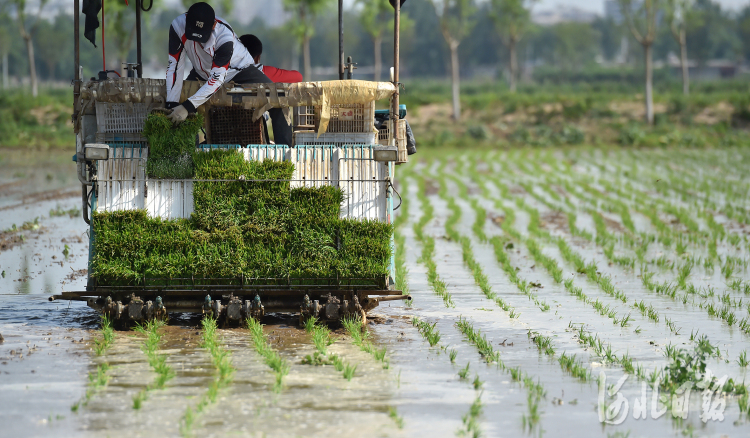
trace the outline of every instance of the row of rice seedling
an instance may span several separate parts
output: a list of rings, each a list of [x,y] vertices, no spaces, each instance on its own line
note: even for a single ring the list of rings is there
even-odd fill
[[[490,341],[465,318],[460,317],[455,326],[467,337],[469,342],[475,346],[485,362],[490,363],[497,363],[499,367],[516,376],[518,381],[522,383],[529,393],[529,398],[538,404],[538,399],[546,394],[543,387],[519,369],[506,369],[500,358],[499,352],[495,351]],[[470,240],[456,231],[455,226],[461,216],[454,199],[448,196],[445,187],[445,181],[439,180],[441,187],[438,194],[449,203],[451,215],[446,221],[446,233],[448,237],[462,244],[462,250],[464,261],[471,270],[477,284],[488,299],[499,298],[491,289],[488,279],[482,271],[481,266],[474,258]],[[481,405],[481,393],[470,408],[469,412],[462,418],[463,428],[456,433],[462,436],[478,436],[480,430],[476,420],[481,413],[478,409]],[[436,322],[432,324],[414,317],[412,322],[431,346],[439,346],[440,334],[436,327]],[[463,380],[468,378],[470,363],[459,371],[459,377]],[[483,384],[476,375],[472,383],[475,389],[479,390]],[[450,350],[449,355],[451,362],[455,362],[456,350]],[[497,304],[502,307],[508,305],[502,300]],[[537,414],[534,418],[534,424],[540,420]],[[511,317],[517,316],[510,307]]]
[[[635,228],[627,206],[617,199],[605,198],[615,207],[610,207],[609,211],[615,211],[621,216],[622,222],[626,227],[627,232],[616,236],[607,230],[608,226],[600,212],[583,204],[578,207],[571,202],[568,196],[573,194],[577,197],[583,198],[566,179],[555,179],[549,174],[545,174],[545,183],[538,186],[549,195],[560,196],[551,188],[551,184],[557,184],[566,188],[565,202],[552,203],[535,192],[530,192],[534,197],[552,210],[561,211],[567,213],[569,229],[572,235],[580,237],[597,244],[602,247],[607,258],[614,263],[627,268],[634,268],[636,260],[642,264],[646,263],[644,257],[650,243],[654,241],[655,237],[644,232],[638,233]],[[576,211],[579,207],[589,214],[594,221],[596,237],[586,231],[579,229],[576,225]],[[615,241],[621,240],[635,251],[636,258],[614,254]]]
[[[311,336],[316,349],[312,355],[308,355],[303,359],[302,363],[319,366],[332,364],[337,371],[342,373],[342,377],[350,381],[358,367],[345,361],[338,355],[332,354],[328,352],[328,347],[334,343],[331,331],[323,324],[318,323],[316,318],[312,317],[305,320],[305,329]]]
[[[416,238],[422,245],[422,251],[419,261],[423,263],[427,269],[427,279],[433,291],[437,295],[441,297],[446,307],[450,308],[455,306],[451,295],[447,290],[447,285],[440,278],[437,272],[437,266],[433,259],[435,248],[435,239],[424,231],[426,225],[432,220],[434,210],[426,195],[427,187],[426,180],[423,175],[418,178],[418,196],[422,210],[422,215],[417,223],[414,224],[414,230]]]
[[[612,353],[611,347],[605,350],[603,348],[599,350],[599,354],[605,357],[613,358]],[[505,210],[506,214],[506,219],[503,223],[504,227],[512,227],[512,220],[508,221],[508,216],[512,216],[512,210]],[[531,228],[538,227],[538,221],[534,219],[534,214],[531,214]],[[622,362],[626,368],[629,368],[632,361],[626,356]],[[542,232],[538,230],[530,229],[530,233],[533,234],[548,236],[547,234]],[[565,282],[569,289],[573,289],[572,283],[572,279]],[[555,274],[560,272],[558,267],[557,269],[552,268],[551,272],[554,278]],[[608,279],[605,282],[605,287],[611,287],[611,282],[608,277],[604,277]],[[626,324],[629,319],[629,315],[622,320],[624,321],[623,325]],[[601,306],[597,299],[594,305],[597,308]],[[569,363],[566,359],[561,360],[561,364]],[[620,299],[625,298],[624,294],[618,298]],[[595,265],[593,269],[589,272],[595,272]],[[532,250],[534,249],[532,244],[531,252],[536,252]],[[582,367],[578,369],[579,375]],[[581,288],[576,288],[579,293]],[[516,232],[516,237],[520,237]],[[599,306],[595,305],[599,303]],[[557,276],[560,277],[559,273]],[[541,260],[537,260],[538,262]]]
[[[71,411],[77,412],[81,406],[87,406],[91,398],[94,394],[102,389],[108,384],[110,377],[108,373],[111,367],[106,361],[97,365],[96,371],[89,373],[88,380],[88,386],[81,400],[71,406]],[[111,321],[107,315],[101,315],[101,334],[99,338],[94,339],[94,351],[97,356],[103,356],[111,346],[115,338],[114,328]]]
[[[404,189],[404,194],[401,198],[401,202],[399,206],[393,222],[395,249],[395,276],[396,288],[404,294],[409,294],[408,279],[408,270],[406,266],[406,243],[404,234],[400,232],[409,220],[409,197]],[[400,187],[408,187],[412,180],[409,178],[411,171],[418,163],[411,163],[399,177]],[[412,303],[406,302],[407,306]]]
[[[459,319],[456,323],[456,327],[466,336],[470,343],[474,345],[486,363],[498,363],[502,368],[502,364],[499,352],[495,351],[491,342],[487,340],[486,335],[483,335],[479,329],[475,329],[471,323],[466,319],[459,317]]]
[[[691,265],[689,260],[680,267],[678,274],[678,283],[684,290],[687,286],[685,280],[690,273]],[[674,299],[674,290],[668,291]],[[654,288],[648,284],[646,284],[650,290],[654,291]],[[667,319],[667,323],[670,327],[673,327]],[[605,246],[605,254],[609,255],[607,253],[607,249]],[[648,277],[644,277],[644,280],[648,280]],[[687,301],[683,297],[683,302]]]
[[[463,236],[456,230],[455,226],[462,214],[453,197],[448,196],[444,181],[440,180],[441,188],[438,195],[447,202],[451,214],[445,223],[446,233],[451,239],[461,244],[463,261],[472,273],[476,284],[487,298],[496,302],[503,310],[508,311],[511,318],[519,316],[514,309],[503,299],[493,292],[488,278],[482,270],[481,266],[475,259],[469,238]],[[531,300],[543,311],[549,311],[550,307],[544,300],[540,300],[531,290],[531,286],[525,282],[519,282],[516,274],[511,279],[521,292]],[[472,205],[478,217],[472,228],[480,240],[486,237],[478,221],[481,217],[482,223],[486,218],[486,213],[475,201]],[[453,179],[459,188],[459,193],[463,195],[464,200],[468,201],[468,194],[465,184],[457,178]]]
[[[486,363],[497,363],[498,368],[509,373],[513,381],[519,383],[526,389],[528,402],[529,413],[523,416],[524,428],[533,429],[540,420],[538,409],[539,400],[547,395],[541,381],[536,381],[519,367],[507,367],[501,359],[499,352],[494,351],[492,344],[480,330],[473,327],[473,324],[463,317],[459,317],[459,320],[455,323],[458,328],[476,348]],[[459,372],[459,377],[465,380],[468,376],[469,362],[466,367]],[[473,384],[476,390],[481,389],[481,383],[477,375],[474,380]],[[473,415],[472,410],[476,407],[473,404],[468,415]],[[464,425],[467,426],[467,417],[463,417]],[[477,398],[478,401],[481,397],[481,393]]]
[[[273,391],[277,393],[281,391],[283,387],[283,379],[289,372],[290,366],[271,345],[267,336],[264,332],[262,324],[256,318],[248,318],[246,324],[249,331],[254,349],[263,357],[265,364],[273,370],[275,377]]]
[[[667,282],[653,286],[649,289],[655,289],[668,295],[674,298],[674,291],[679,287],[683,289],[689,288],[693,285],[688,285],[686,281],[690,274],[690,264],[681,265],[679,271],[678,269],[677,285],[671,285]],[[678,332],[678,330],[674,328],[674,324],[669,318],[665,318],[665,321],[672,331]],[[726,313],[726,309],[718,310],[717,313],[722,314]],[[653,306],[650,306],[651,315],[654,315]],[[647,275],[644,280],[648,281],[651,278]],[[641,302],[639,307],[643,308],[643,302]],[[735,299],[735,304],[738,304]],[[731,315],[730,317],[729,316],[731,322]]]
[[[661,219],[655,206],[646,199],[638,198],[634,204],[627,204],[632,200],[634,195],[630,195],[624,191],[624,187],[628,187],[629,183],[616,185],[603,178],[596,179],[590,178],[591,182],[595,181],[605,189],[610,196],[605,196],[599,191],[590,186],[586,179],[577,174],[571,167],[560,164],[564,167],[559,172],[576,181],[577,185],[575,186],[565,179],[549,176],[564,186],[569,193],[574,194],[581,199],[592,204],[598,209],[598,203],[581,194],[581,190],[585,191],[596,197],[602,204],[613,206],[611,209],[623,210],[631,208],[649,218],[657,233],[657,241],[670,248],[675,241],[680,245],[682,241],[672,228]],[[642,233],[642,240],[652,241],[653,237]],[[602,225],[600,221],[597,228],[602,229]],[[619,197],[611,196],[613,193]],[[594,214],[595,221],[598,216]]]
[[[557,244],[565,260],[573,264],[578,272],[585,273],[589,279],[597,283],[605,293],[625,303],[628,301],[625,294],[614,287],[609,277],[599,274],[596,266],[593,262],[586,264],[580,256],[572,250],[568,243],[562,238],[553,239]],[[565,285],[568,291],[592,304],[600,314],[612,317],[615,324],[626,325],[630,319],[630,315],[618,319],[615,312],[598,302],[598,300],[593,301],[582,295],[580,288],[575,288],[571,281],[566,281]],[[529,250],[536,255],[537,261],[546,266],[554,278],[560,278],[560,272],[553,260],[544,255],[533,243]],[[549,234],[538,229],[538,212],[520,200],[519,204],[531,215],[530,232],[541,236],[550,240]],[[659,316],[653,306],[645,307],[642,302],[630,305],[640,311],[642,315],[657,323],[659,322]],[[679,329],[668,318],[664,321],[672,332],[679,333]]]
[[[535,261],[544,267],[556,283],[563,284],[567,291],[585,303],[592,306],[603,316],[610,318],[614,324],[624,326],[631,320],[630,315],[619,317],[614,309],[604,305],[597,300],[593,300],[583,293],[582,289],[574,286],[572,279],[563,279],[562,270],[554,259],[544,254],[536,241],[532,237],[524,238],[514,229],[515,216],[512,210],[498,202],[498,206],[505,212],[505,219],[501,227],[516,239],[524,242]],[[551,236],[539,227],[538,220],[538,213],[533,215],[534,210],[521,203],[528,212],[532,213],[529,223],[529,234],[552,240]],[[609,278],[599,281],[610,289],[614,289]],[[604,278],[596,273],[596,268],[594,264],[593,269],[597,279]],[[615,297],[625,297],[622,293],[617,294],[613,292]],[[523,200],[517,198],[519,202]]]
[[[191,436],[193,433],[193,425],[198,416],[205,411],[208,406],[216,402],[219,391],[229,385],[232,381],[235,370],[231,360],[231,354],[221,343],[218,337],[217,328],[217,321],[212,318],[205,318],[201,321],[202,327],[202,338],[201,347],[207,350],[211,358],[212,363],[214,367],[214,378],[210,384],[207,391],[194,407],[188,406],[182,420],[180,427],[181,436]]]
[[[413,326],[417,328],[419,332],[428,343],[433,347],[439,343],[441,336],[439,332],[436,328],[437,322],[429,323],[414,316],[411,321]]]
[[[346,318],[342,320],[342,324],[352,338],[352,342],[363,351],[372,355],[377,361],[381,362],[384,369],[388,369],[390,365],[389,360],[386,356],[387,350],[385,347],[381,348],[380,349],[374,346],[370,339],[370,332],[362,324],[362,320],[355,318]]]
[[[655,177],[664,180],[666,184],[658,184],[654,187],[663,197],[670,198],[673,193],[681,196],[683,202],[694,201],[692,206],[698,208],[697,213],[705,220],[714,239],[723,239],[726,235],[726,231],[722,225],[714,220],[713,212],[718,211],[724,214],[729,214],[733,209],[728,207],[726,211],[722,211],[723,206],[719,206],[715,201],[715,197],[711,196],[711,189],[708,182],[709,178],[704,169],[701,169],[702,178],[686,180],[682,175],[670,166],[660,166],[658,171],[650,168],[636,168],[638,174],[651,178]],[[722,177],[719,181],[719,191],[728,199],[736,199],[736,191],[737,184],[727,184],[726,178]],[[744,197],[747,192],[741,193]]]
[[[146,337],[142,347],[143,352],[146,354],[149,365],[157,375],[153,382],[145,388],[137,393],[133,398],[133,409],[140,409],[143,403],[146,399],[149,391],[156,389],[163,389],[167,381],[174,377],[175,373],[171,366],[166,363],[167,356],[163,354],[158,354],[159,343],[162,337],[158,330],[166,324],[160,320],[152,320],[143,325],[137,325],[135,330]]]
[[[581,258],[571,253],[569,245],[563,239],[557,239],[561,252],[568,261],[573,261],[578,271],[586,273],[589,278],[597,282],[604,291],[611,295],[614,289],[609,278],[597,274],[596,266],[585,266]],[[741,330],[747,333],[747,329],[750,325],[750,321],[746,318],[740,319],[725,307],[715,310],[711,304],[705,303],[698,303],[699,308],[706,306],[709,316],[718,316],[730,325],[737,323]],[[652,292],[664,295],[676,300],[677,285],[673,285],[667,282],[661,283],[655,283],[651,281],[654,273],[642,272],[641,278],[645,287]],[[642,301],[631,305],[645,317],[657,324],[660,320],[660,316],[651,304],[647,306]],[[691,271],[691,265],[687,263],[679,268],[677,283],[685,289],[695,289],[692,285],[687,285],[686,280]],[[674,333],[679,333],[681,329],[676,326],[672,320],[665,316],[664,321],[668,329]],[[538,215],[531,211],[531,225],[538,223]],[[681,299],[683,304],[687,304],[687,295],[683,295]],[[621,301],[626,302],[624,295],[617,296]],[[602,306],[596,306],[603,315]],[[521,203],[527,210],[531,207]],[[549,234],[542,233],[545,238]],[[623,320],[626,324],[628,319],[623,319]],[[696,305],[693,301],[692,305]]]
[[[489,239],[493,246],[499,263],[510,279],[522,292],[529,287],[529,282],[520,278],[517,269],[511,265],[510,259],[504,247],[506,245],[513,246],[496,235]],[[564,352],[559,362],[562,369],[581,381],[589,381],[590,373],[585,368],[580,361],[576,361],[574,356],[567,356]],[[476,199],[472,199],[471,205],[475,211],[477,218],[472,228],[480,241],[488,241],[483,229],[486,218],[486,211],[480,207]],[[541,353],[554,356],[555,352],[551,338],[540,335],[530,331],[530,337]],[[507,210],[505,219],[502,226],[505,231],[519,239],[522,237],[512,228],[514,221],[513,210]],[[487,195],[488,191],[483,184],[478,184],[483,195]],[[457,184],[464,184],[460,180],[456,179]],[[512,311],[510,317],[514,317]],[[539,309],[545,311],[544,307]]]
[[[629,184],[621,184],[617,185],[606,179],[600,178],[596,181],[609,192],[628,199],[633,199],[637,201],[635,207],[640,208],[645,215],[649,217],[659,234],[661,242],[668,246],[674,240],[678,255],[685,253],[686,249],[685,241],[696,244],[700,243],[708,249],[708,259],[713,260],[718,257],[716,250],[716,234],[710,230],[706,231],[702,230],[687,209],[675,206],[667,200],[647,196],[643,191],[636,189]],[[679,233],[663,221],[659,216],[660,212],[674,217],[681,224],[685,226],[685,232]],[[584,186],[590,191],[595,191],[588,186]],[[610,196],[608,200],[618,199]],[[657,188],[664,185],[656,184]],[[705,212],[704,217],[709,213]],[[600,192],[598,196],[603,196]]]

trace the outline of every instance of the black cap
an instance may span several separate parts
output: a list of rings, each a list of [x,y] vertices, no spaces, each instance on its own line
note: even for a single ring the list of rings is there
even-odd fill
[[[207,42],[210,37],[213,27],[215,19],[215,13],[212,7],[208,4],[204,2],[193,3],[188,10],[186,19],[185,36],[187,39],[203,43]]]

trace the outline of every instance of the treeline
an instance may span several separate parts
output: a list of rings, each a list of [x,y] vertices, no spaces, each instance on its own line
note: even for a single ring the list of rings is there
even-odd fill
[[[626,62],[636,65],[643,62],[641,48],[625,25],[606,18],[598,18],[590,23],[565,23],[544,27],[530,24],[515,48],[521,77],[530,65],[544,65],[571,77],[603,61],[612,61],[621,54],[623,37],[627,40]],[[740,62],[750,58],[750,5],[738,12],[726,11],[710,0],[695,0],[690,9],[699,13],[687,28],[686,36],[689,58],[701,64],[714,58]],[[409,0],[404,5],[407,21],[402,33],[402,74],[406,77],[447,77],[450,73],[450,50],[441,31],[442,2],[438,0]],[[458,46],[461,76],[468,77],[481,73],[506,77],[509,46],[503,43],[491,10],[500,0],[478,3],[466,0],[468,30]],[[73,70],[73,21],[71,16],[61,15],[34,23],[34,17],[27,17],[27,27],[31,29],[37,71],[41,80],[70,81]],[[303,71],[304,65],[298,22],[293,14],[289,23],[277,28],[269,28],[259,19],[244,27],[236,20],[232,23],[238,33],[252,32],[265,42],[264,62],[286,68],[296,67]],[[336,2],[323,0],[323,7],[308,30],[310,67],[334,67],[337,61]],[[366,15],[379,14],[381,20],[390,21],[389,11],[364,9],[361,2],[345,13],[346,50],[360,66],[373,66],[376,57],[372,32],[368,32]],[[132,34],[135,11],[132,1],[129,7],[122,6],[108,13],[106,24],[108,68],[114,68],[122,61],[135,61],[135,46]],[[0,58],[7,53],[9,75],[26,78],[29,74],[27,48],[20,34],[14,9],[7,7],[0,11]],[[166,65],[168,23],[182,11],[155,8],[144,14],[144,59],[156,66]],[[662,60],[671,52],[679,55],[680,48],[668,24],[666,15],[661,14],[653,45],[653,59]],[[87,77],[102,69],[101,36],[97,31],[97,49],[85,39],[81,28],[82,64]],[[392,31],[383,31],[380,38],[383,73],[392,62]],[[447,0],[447,4],[461,4],[461,0]],[[359,75],[370,79],[373,73]],[[232,14],[226,14],[231,23]],[[379,0],[387,6],[387,0]]]

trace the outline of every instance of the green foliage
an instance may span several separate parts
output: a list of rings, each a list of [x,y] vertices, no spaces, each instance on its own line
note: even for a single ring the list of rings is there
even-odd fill
[[[148,115],[144,123],[143,136],[148,139],[149,147],[149,156],[147,162],[147,174],[149,178],[170,179],[185,179],[192,178],[194,171],[193,158],[196,152],[196,136],[204,123],[203,116],[198,113],[190,116],[182,123],[175,126],[166,115],[159,113],[153,113]]]
[[[384,282],[390,265],[392,225],[376,221],[337,218],[343,195],[340,189],[330,186],[314,188],[288,188],[293,167],[289,162],[247,161],[237,151],[213,151],[195,154],[196,179],[229,179],[229,182],[199,181],[194,182],[195,210],[191,219],[165,220],[147,217],[146,211],[127,211],[93,214],[96,251],[92,264],[92,274],[102,284],[141,284],[152,279],[181,278],[237,279],[243,274],[245,278],[280,279],[312,278],[331,282],[338,278],[351,278],[358,282]]]
[[[51,90],[40,90],[39,97],[33,97],[26,92],[1,90],[0,96],[0,147],[63,147],[70,148],[74,145],[75,139],[70,121],[70,113],[72,109],[72,95],[68,89]]]

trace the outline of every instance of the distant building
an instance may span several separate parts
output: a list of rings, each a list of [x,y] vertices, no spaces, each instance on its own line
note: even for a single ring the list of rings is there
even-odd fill
[[[604,7],[605,5],[605,18],[610,18],[618,25],[623,23],[624,19],[620,5],[618,0],[605,0]],[[634,0],[631,4],[631,11],[634,12],[638,10],[642,5],[642,0]]]
[[[690,77],[697,80],[709,80],[733,78],[742,72],[741,64],[733,60],[719,59],[714,59],[706,61],[704,65],[700,65],[697,61],[688,59],[687,63]],[[666,64],[675,76],[681,75],[681,66],[679,57],[671,51],[667,56]]]
[[[566,22],[590,23],[596,19],[597,15],[596,13],[588,11],[575,7],[567,7],[559,6],[554,10],[550,10],[534,11],[532,14],[532,20],[533,22],[542,26],[548,26]]]

